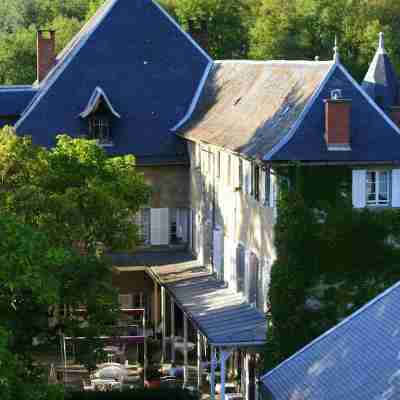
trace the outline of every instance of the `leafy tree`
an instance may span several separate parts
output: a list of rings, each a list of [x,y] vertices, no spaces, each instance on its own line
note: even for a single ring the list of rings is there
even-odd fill
[[[133,249],[137,233],[132,221],[140,206],[146,203],[149,197],[150,189],[144,182],[143,176],[135,171],[135,161],[133,156],[109,158],[105,152],[93,141],[82,139],[72,139],[67,136],[59,136],[55,147],[50,150],[32,146],[30,138],[26,137],[21,138],[14,135],[11,129],[5,129],[0,135],[0,209],[17,214],[24,222],[33,226],[46,233],[54,245],[65,246],[72,246],[91,253],[98,251],[103,247],[114,249],[120,248]]]
[[[246,54],[247,46],[246,14],[248,9],[247,2],[240,0],[235,1],[217,0],[164,0],[162,3],[170,12],[176,16],[179,22],[199,43],[215,59],[235,58],[242,57]]]

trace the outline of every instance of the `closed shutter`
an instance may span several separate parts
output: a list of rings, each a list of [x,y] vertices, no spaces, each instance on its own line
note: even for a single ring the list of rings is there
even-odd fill
[[[260,202],[261,204],[265,204],[266,199],[265,198],[265,188],[266,174],[267,172],[263,169],[265,168],[261,168],[260,175]]]
[[[213,255],[214,271],[219,279],[223,279],[223,231],[220,229],[215,229],[213,232]]]
[[[352,199],[354,208],[364,208],[366,205],[366,170],[353,170],[352,185]]]
[[[170,224],[169,221],[169,208],[165,208],[161,209],[151,209],[151,245],[168,245],[169,243]]]
[[[245,193],[247,194],[251,194],[251,182],[252,178],[251,173],[251,164],[249,161],[245,160],[243,160],[244,173],[245,183]]]
[[[277,188],[276,175],[270,169],[269,174],[269,205],[271,208],[275,208],[276,206],[276,202]]]
[[[400,169],[394,169],[392,172],[392,207],[400,207]]]

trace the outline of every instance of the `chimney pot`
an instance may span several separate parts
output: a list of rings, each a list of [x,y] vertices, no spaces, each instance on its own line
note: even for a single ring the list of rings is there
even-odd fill
[[[341,89],[332,90],[330,99],[325,100],[325,138],[327,145],[329,151],[351,151],[351,99],[343,99]]]
[[[38,30],[37,35],[37,77],[39,84],[47,76],[49,72],[55,64],[56,59],[55,48],[56,34],[54,30]],[[45,33],[49,33],[49,37],[46,37]]]

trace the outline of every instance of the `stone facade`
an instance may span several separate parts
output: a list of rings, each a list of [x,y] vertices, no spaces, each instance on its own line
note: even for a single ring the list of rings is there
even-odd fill
[[[239,290],[238,275],[238,248],[243,248],[245,260],[245,281],[244,286],[251,286],[251,282],[257,282],[260,277],[263,281],[259,294],[264,300],[261,308],[266,309],[266,299],[269,282],[270,268],[276,257],[273,241],[273,230],[276,219],[276,209],[268,204],[268,194],[251,194],[251,190],[246,190],[245,186],[251,187],[247,179],[253,179],[246,175],[246,169],[242,164],[249,164],[254,169],[254,165],[237,155],[212,146],[191,142],[189,146],[189,152],[191,159],[190,189],[193,218],[193,236],[192,250],[205,265],[216,273],[231,286]],[[259,265],[255,273],[248,261],[253,254],[256,258]],[[269,192],[261,182],[258,178],[257,182],[263,190]]]

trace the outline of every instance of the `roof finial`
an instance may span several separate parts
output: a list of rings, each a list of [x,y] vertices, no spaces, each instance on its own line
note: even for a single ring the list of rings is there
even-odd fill
[[[381,32],[379,34],[379,45],[378,50],[381,54],[386,53],[386,51],[384,45],[384,34],[385,33]]]
[[[334,60],[336,63],[340,62],[340,58],[339,51],[337,35],[335,35],[335,45],[333,51],[334,49]]]

